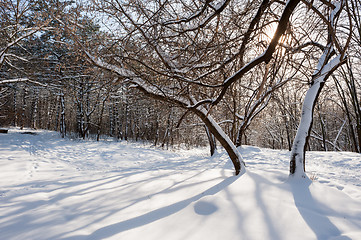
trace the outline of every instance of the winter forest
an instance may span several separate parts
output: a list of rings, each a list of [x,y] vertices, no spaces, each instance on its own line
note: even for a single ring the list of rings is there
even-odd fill
[[[121,140],[150,141],[159,146],[166,148],[182,145],[188,147],[209,145],[213,154],[217,143],[226,149],[238,172],[241,168],[241,160],[235,148],[244,144],[270,148],[292,150],[294,157],[291,171],[304,161],[304,150],[361,152],[361,67],[361,21],[359,0],[321,1],[292,0],[288,1],[189,0],[105,1],[48,1],[2,0],[0,7],[1,14],[0,41],[0,121],[2,127],[15,126],[59,131],[64,136],[98,139],[105,135]]]
[[[137,239],[200,240],[239,239],[250,240],[361,239],[361,19],[361,0],[33,0],[0,0],[0,169],[0,236],[6,240],[85,239]]]

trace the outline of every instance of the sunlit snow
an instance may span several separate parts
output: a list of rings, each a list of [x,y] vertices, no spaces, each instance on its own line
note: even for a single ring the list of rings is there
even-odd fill
[[[0,239],[12,240],[45,239],[98,239],[145,240],[226,239],[361,239],[361,154],[342,152],[307,152],[307,174],[313,180],[293,181],[288,179],[289,152],[246,146],[240,149],[247,166],[247,172],[240,176],[233,176],[232,164],[221,149],[214,157],[208,157],[208,148],[200,149],[164,151],[148,144],[106,141],[90,141],[61,139],[56,132],[10,129],[8,134],[0,134]],[[32,131],[37,135],[21,134],[25,131]]]

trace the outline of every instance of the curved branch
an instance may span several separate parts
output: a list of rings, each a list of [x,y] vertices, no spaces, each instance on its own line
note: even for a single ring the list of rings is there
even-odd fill
[[[196,27],[184,29],[183,31],[186,32],[197,30],[203,28],[218,15],[226,8],[230,1],[231,0],[224,0],[224,1],[220,6],[214,7],[209,4],[214,0],[206,0],[206,2],[204,6],[203,6],[201,10],[191,16],[191,17],[173,21],[169,21],[162,24],[165,26],[173,24],[176,24],[187,23],[199,17],[204,13],[208,6],[210,6],[214,11],[214,13],[209,16],[200,24]]]
[[[306,0],[301,0],[301,1],[314,11],[328,27],[329,31],[329,32],[338,51],[341,53],[343,52],[338,41],[337,40],[335,31],[333,25],[334,19],[329,20],[314,6],[309,2]],[[337,7],[331,3],[325,5],[327,5],[327,6],[331,5],[332,7],[330,8],[334,9]],[[339,15],[339,14],[342,10],[342,8],[340,8],[339,11],[337,11],[335,15]]]
[[[212,104],[215,105],[219,103],[226,93],[227,89],[235,82],[243,77],[244,73],[245,74],[256,66],[263,62],[268,63],[271,59],[280,38],[284,33],[286,31],[290,16],[298,4],[302,0],[289,0],[280,18],[279,23],[273,38],[265,52],[260,55],[244,66],[238,71],[233,75],[224,81],[222,90],[218,97],[214,100]]]
[[[173,24],[178,24],[190,22],[192,20],[197,18],[203,14],[209,5],[212,1],[213,0],[206,0],[205,4],[203,6],[200,11],[199,11],[191,16],[187,18],[183,18],[178,20],[173,20],[163,23],[164,27],[165,26]]]

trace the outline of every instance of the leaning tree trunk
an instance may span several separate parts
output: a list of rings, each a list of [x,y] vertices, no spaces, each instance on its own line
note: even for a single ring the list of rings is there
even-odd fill
[[[245,171],[245,165],[241,156],[239,152],[236,147],[231,140],[224,132],[216,122],[208,113],[204,108],[200,107],[196,108],[194,108],[190,110],[203,120],[203,122],[209,130],[220,143],[224,149],[225,149],[229,156],[234,166],[235,170],[235,174],[237,175],[242,172],[240,171]]]
[[[318,65],[319,66],[312,78],[311,86],[307,92],[303,103],[301,119],[297,132],[296,136],[294,140],[291,152],[290,169],[290,175],[296,177],[305,178],[305,154],[312,126],[314,108],[317,101],[319,95],[327,79],[343,62],[342,56],[339,55],[330,61],[328,61],[333,50],[333,48],[329,45],[320,59]]]
[[[198,116],[226,151],[228,154],[234,166],[236,175],[240,174],[240,173],[245,171],[245,165],[241,155],[231,140],[224,132],[215,120],[211,117],[206,109],[201,106],[188,108],[190,103],[186,100],[180,97],[178,98],[174,98],[166,96],[162,92],[153,90],[155,88],[149,87],[142,79],[138,78],[133,80],[133,82],[138,84],[136,87],[146,95],[159,100],[166,102],[170,102],[188,110],[189,110]],[[196,104],[195,101],[191,100],[193,104]],[[194,97],[189,97],[192,99]]]

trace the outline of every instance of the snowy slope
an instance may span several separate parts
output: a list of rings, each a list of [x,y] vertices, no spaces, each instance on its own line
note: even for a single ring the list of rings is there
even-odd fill
[[[242,153],[247,165],[247,173],[241,176],[233,176],[231,165],[226,156],[222,151],[213,157],[208,157],[208,149],[164,151],[141,144],[105,141],[100,142],[60,139],[57,133],[46,131],[36,131],[38,135],[27,135],[16,129],[10,129],[9,134],[0,134],[0,239],[8,240],[17,239],[131,239],[165,239],[169,240],[186,239],[361,239],[361,156],[355,153],[313,152],[307,154],[307,170],[314,181],[295,182],[288,179],[288,151],[279,151],[248,146],[242,147]]]

